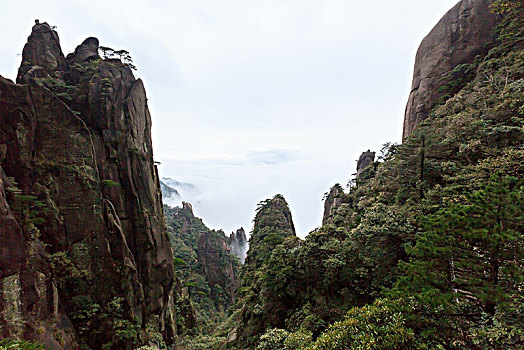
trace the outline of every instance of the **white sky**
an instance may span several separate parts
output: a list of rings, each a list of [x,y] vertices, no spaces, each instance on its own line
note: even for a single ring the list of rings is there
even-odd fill
[[[101,45],[129,50],[139,71],[135,74],[144,80],[153,119],[153,141],[156,160],[161,162],[160,175],[195,184],[199,189],[199,203],[194,203],[195,212],[208,226],[229,232],[241,226],[251,231],[256,203],[277,193],[283,194],[290,204],[298,234],[302,237],[320,225],[323,207],[322,197],[336,181],[345,185],[356,168],[356,160],[362,151],[369,149],[378,151],[386,141],[401,141],[403,114],[410,88],[415,54],[420,41],[457,0],[197,0],[55,1],[0,0],[3,4],[0,19],[0,75],[14,80],[23,47],[36,18],[57,26],[64,54],[70,53],[88,36],[99,37]]]

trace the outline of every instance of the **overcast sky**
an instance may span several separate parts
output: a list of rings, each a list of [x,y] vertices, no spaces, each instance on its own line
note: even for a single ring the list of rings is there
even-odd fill
[[[290,204],[298,234],[302,237],[320,225],[323,207],[322,197],[336,181],[345,185],[355,171],[356,161],[361,152],[369,149],[378,151],[384,142],[400,142],[404,109],[410,89],[415,54],[420,41],[457,0],[166,0],[12,1],[2,0],[0,19],[0,76],[15,79],[23,46],[37,18],[57,27],[64,53],[69,53],[88,36],[99,37],[101,45],[130,51],[138,70],[135,74],[144,80],[153,119],[153,139],[155,160],[160,161],[160,175],[195,184],[200,190],[194,210],[211,228],[221,228],[229,232],[241,226],[251,231],[256,203],[277,193],[283,194]]]

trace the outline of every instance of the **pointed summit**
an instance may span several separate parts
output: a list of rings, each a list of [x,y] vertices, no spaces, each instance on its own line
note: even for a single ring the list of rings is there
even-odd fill
[[[340,184],[335,184],[331,189],[329,193],[326,198],[324,205],[324,212],[323,216],[322,225],[326,225],[330,219],[334,214],[339,206],[342,204],[343,200],[344,193],[343,189]]]
[[[58,34],[46,23],[40,23],[39,20],[35,20],[35,24],[29,37],[27,42],[24,47],[22,55],[22,60],[17,77],[17,83],[21,84],[28,83],[31,77],[45,78],[43,77],[53,76],[56,71],[63,71],[67,70],[67,65],[61,49]]]
[[[288,236],[296,236],[295,228],[293,222],[291,212],[285,198],[279,194],[270,199],[260,202],[258,207],[256,216],[254,222],[254,226],[249,243],[249,248],[245,262],[248,269],[255,269],[260,267],[269,260],[273,249],[279,244],[283,242]]]

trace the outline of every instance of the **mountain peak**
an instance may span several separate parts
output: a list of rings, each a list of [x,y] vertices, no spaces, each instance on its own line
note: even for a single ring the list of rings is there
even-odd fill
[[[24,47],[22,54],[22,61],[18,73],[16,81],[20,84],[24,84],[29,82],[31,78],[42,78],[54,75],[55,71],[64,71],[68,68],[60,45],[60,41],[57,33],[47,22],[41,23],[37,19],[31,33]]]

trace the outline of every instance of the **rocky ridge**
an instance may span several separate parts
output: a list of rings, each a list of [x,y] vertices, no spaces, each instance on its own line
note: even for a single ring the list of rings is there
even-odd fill
[[[174,188],[166,184],[161,180],[160,179],[160,184],[162,195],[163,202],[170,201],[174,201],[176,202],[181,200],[181,196],[179,192]]]
[[[287,240],[298,241],[295,230],[290,209],[284,197],[280,194],[259,203],[254,222],[254,227],[249,240],[249,247],[243,269],[240,300],[241,307],[236,315],[237,321],[241,327],[232,330],[228,337],[228,342],[235,348],[250,348],[257,335],[269,325],[276,326],[277,320],[281,320],[280,312],[273,308],[266,302],[268,298],[272,298],[273,294],[266,289],[262,277],[266,269],[270,264],[274,250]],[[262,310],[261,305],[268,306]]]
[[[176,269],[177,275],[184,284],[181,293],[188,303],[193,305],[196,312],[196,318],[195,325],[202,329],[213,328],[217,322],[235,301],[235,291],[239,283],[240,263],[236,256],[232,254],[230,247],[230,239],[220,230],[211,230],[198,218],[194,215],[192,205],[184,201],[181,207],[165,207],[167,230],[173,248],[175,259],[179,264]]]

